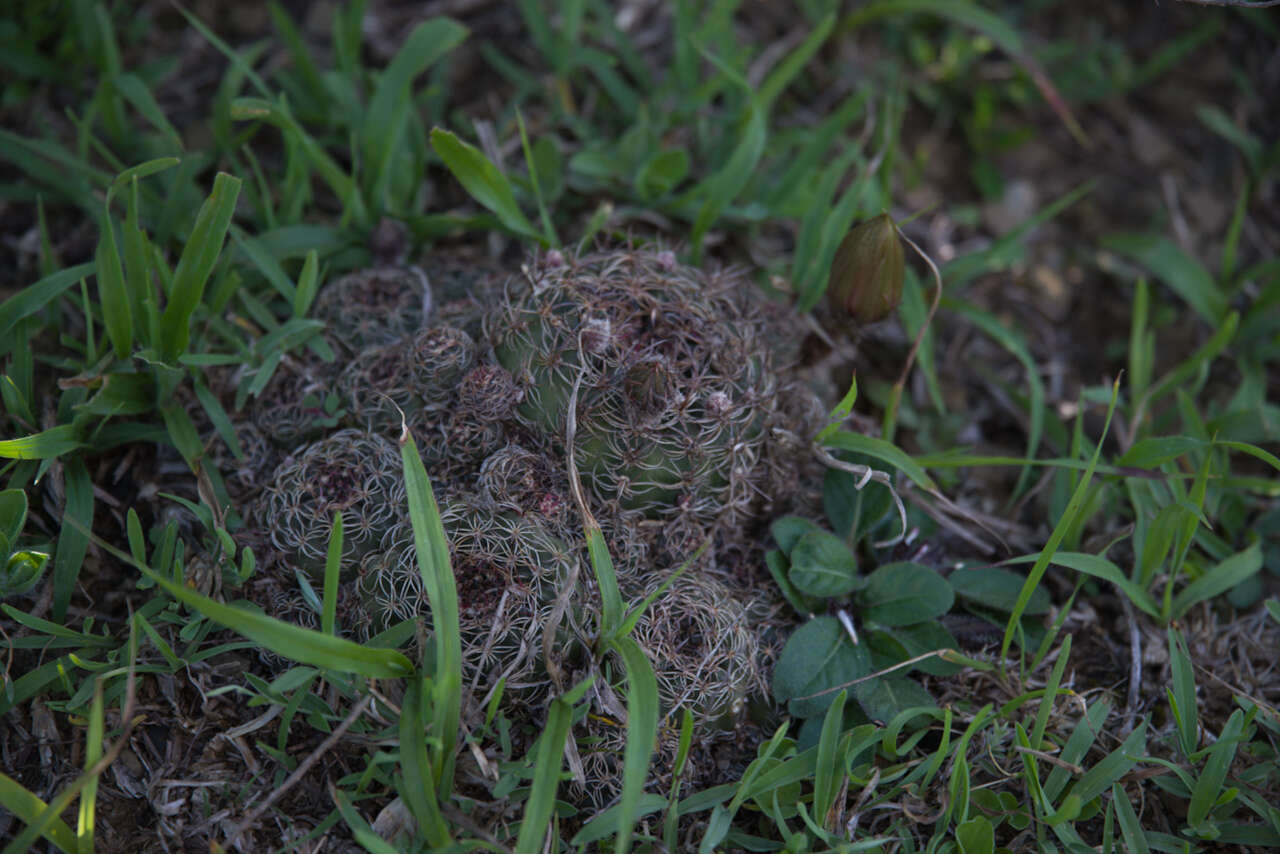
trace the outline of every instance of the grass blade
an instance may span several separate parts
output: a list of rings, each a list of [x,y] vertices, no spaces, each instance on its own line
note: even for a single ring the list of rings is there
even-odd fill
[[[568,738],[573,716],[573,706],[584,694],[591,680],[585,680],[553,701],[548,712],[546,725],[537,741],[529,799],[525,805],[523,818],[514,854],[538,854],[544,850],[544,840],[555,802],[566,739]]]
[[[104,727],[103,680],[99,677],[95,679],[94,694],[88,719],[88,726],[86,736],[85,769],[88,773],[102,756]],[[78,854],[92,854],[94,847],[94,831],[96,798],[98,787],[98,779],[95,775],[86,785],[80,797],[78,816]]]
[[[0,341],[9,341],[9,333],[15,324],[39,311],[79,281],[95,272],[95,263],[86,263],[59,271],[23,288],[0,305]],[[7,352],[8,347],[0,346],[0,353]]]
[[[242,182],[237,178],[220,172],[216,177],[212,192],[199,211],[191,234],[175,268],[168,302],[160,320],[160,349],[162,356],[173,362],[186,350],[189,341],[191,316],[201,301],[205,285],[218,258],[230,224]]]
[[[1230,716],[1213,747],[1209,751],[1209,755],[1193,790],[1187,811],[1187,822],[1190,827],[1196,828],[1207,820],[1218,800],[1219,794],[1239,745],[1244,727],[1244,713],[1237,708]]]
[[[1167,689],[1172,712],[1177,728],[1179,746],[1185,756],[1190,757],[1199,747],[1199,720],[1192,663],[1182,635],[1175,627],[1168,627],[1168,651],[1170,659],[1171,684]]]
[[[611,646],[622,656],[626,668],[627,688],[627,734],[624,755],[623,787],[618,808],[618,829],[614,849],[617,854],[627,854],[631,847],[633,825],[637,817],[639,804],[656,740],[659,720],[659,698],[656,678],[651,665],[642,648],[633,638],[623,637],[615,640]]]
[[[469,33],[465,27],[450,18],[437,18],[418,23],[381,75],[362,124],[361,135],[362,160],[368,182],[365,186],[373,188],[371,203],[384,199],[391,172],[390,163],[402,139],[411,101],[411,87],[414,79],[464,40]]]
[[[435,127],[430,134],[431,145],[449,170],[475,200],[496,215],[503,226],[516,235],[547,245],[548,239],[536,230],[519,208],[509,181],[484,155],[480,150],[463,141],[447,130]]]
[[[336,635],[336,616],[337,592],[344,538],[344,522],[342,513],[339,509],[334,514],[327,551],[323,581],[322,608],[322,631],[328,635]]]
[[[403,778],[401,794],[430,845],[438,849],[450,843],[449,827],[440,810],[425,736],[429,723],[427,704],[428,684],[425,676],[410,678],[406,687],[399,726],[400,762]]]
[[[78,431],[73,424],[63,424],[38,433],[14,439],[0,441],[0,459],[33,460],[54,459],[82,447],[84,443],[78,438]]]
[[[1112,392],[1101,436],[1088,466],[1082,475],[1069,501],[1066,509],[1056,525],[1025,581],[1008,621],[1001,646],[1002,661],[1007,654],[1017,627],[1026,608],[1052,560],[1057,548],[1076,522],[1076,518],[1083,509],[1087,499],[1094,470],[1100,457],[1105,438],[1117,405],[1119,386],[1119,377],[1113,383]]]
[[[452,791],[453,758],[459,726],[462,688],[461,667],[462,663],[458,600],[455,579],[451,566],[448,544],[431,484],[415,442],[406,429],[401,439],[400,447],[417,559],[432,613],[435,650],[434,696],[432,722],[432,732],[440,739],[441,753],[434,758],[433,765],[437,789],[444,792]]]
[[[48,805],[33,793],[2,772],[0,772],[0,806],[30,826],[48,810]],[[77,836],[63,820],[55,816],[43,832],[43,836],[67,854],[75,854],[78,850]],[[5,854],[9,854],[10,847],[6,847]]]
[[[841,690],[826,713],[817,749],[816,767],[814,777],[813,818],[825,829],[827,815],[835,801],[840,785],[843,768],[842,757],[838,755],[837,750],[843,724],[844,709],[848,694],[847,690]]]
[[[53,575],[53,618],[56,623],[64,620],[88,546],[94,510],[93,484],[83,459],[77,455],[66,461],[64,472],[66,500],[54,558]]]

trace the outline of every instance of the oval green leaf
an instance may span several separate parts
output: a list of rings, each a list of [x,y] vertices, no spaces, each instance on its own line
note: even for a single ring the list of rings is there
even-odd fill
[[[858,595],[861,616],[865,620],[888,626],[904,626],[932,620],[950,610],[955,598],[951,585],[934,570],[918,563],[902,562],[882,566],[868,577],[866,586]]]
[[[818,530],[802,535],[791,552],[791,566],[789,572],[789,581],[801,592],[820,597],[836,597],[845,595],[857,589],[864,581],[858,575],[856,558],[846,545],[832,534]]]
[[[948,579],[956,594],[965,600],[1003,612],[1012,613],[1025,580],[1021,575],[996,567],[955,570]],[[1036,588],[1022,614],[1027,615],[1047,614],[1052,604],[1048,593],[1042,588]]]
[[[854,646],[837,619],[828,615],[813,619],[797,629],[787,641],[775,667],[772,686],[775,699],[781,703],[786,703],[790,714],[802,718],[822,715],[834,700],[841,686],[871,673],[870,655],[863,646]]]

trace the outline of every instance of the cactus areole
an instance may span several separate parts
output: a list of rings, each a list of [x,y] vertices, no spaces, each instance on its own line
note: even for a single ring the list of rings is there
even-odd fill
[[[512,375],[523,394],[515,415],[524,426],[558,442],[564,440],[566,411],[575,382],[580,382],[574,452],[585,483],[599,501],[658,519],[681,513],[707,520],[744,511],[761,489],[777,383],[753,284],[738,274],[724,271],[708,273],[679,264],[670,251],[626,250],[567,257],[554,253],[527,267],[525,277],[509,281],[503,300],[486,318],[486,330],[498,362]]]

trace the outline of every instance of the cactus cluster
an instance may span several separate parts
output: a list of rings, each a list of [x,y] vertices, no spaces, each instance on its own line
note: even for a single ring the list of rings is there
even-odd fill
[[[671,252],[621,251],[545,260],[523,279],[508,284],[506,297],[486,319],[486,330],[498,362],[512,374],[525,395],[516,412],[521,424],[556,442],[564,436],[569,399],[577,384],[578,464],[597,502],[656,519],[687,515],[703,521],[740,517],[761,493],[778,384],[758,312],[748,298],[750,283],[731,273],[706,274],[679,264]]]
[[[761,688],[768,649],[760,640],[770,615],[749,609],[749,594],[717,560],[735,549],[734,534],[778,492],[794,468],[790,377],[773,363],[771,322],[746,278],[731,272],[705,273],[680,264],[670,252],[629,248],[570,257],[548,252],[503,282],[458,263],[427,264],[424,271],[383,268],[347,276],[323,288],[315,304],[342,368],[313,364],[282,366],[252,410],[254,434],[268,438],[285,453],[246,515],[274,548],[282,580],[323,567],[333,513],[341,510],[345,520],[344,577],[351,579],[359,631],[366,637],[401,619],[429,614],[413,548],[396,439],[405,423],[418,443],[439,497],[459,594],[467,682],[486,689],[505,676],[510,693],[527,703],[550,686],[542,658],[542,632],[571,578],[578,578],[557,625],[557,644],[567,656],[593,653],[598,596],[583,556],[581,526],[566,473],[567,453],[574,453],[590,512],[606,523],[621,586],[632,602],[657,589],[676,566],[711,538],[716,547],[657,598],[635,627],[635,635],[654,665],[666,711],[689,707],[707,739],[740,716],[744,703]],[[565,447],[571,398],[576,400],[574,446]],[[301,613],[299,603],[289,598],[289,614]]]

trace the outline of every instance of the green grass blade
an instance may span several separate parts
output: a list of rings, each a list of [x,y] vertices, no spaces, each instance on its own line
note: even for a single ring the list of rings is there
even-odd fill
[[[94,693],[89,714],[86,736],[85,771],[89,772],[101,757],[104,735],[104,709],[102,676],[94,680]],[[94,847],[95,810],[98,785],[98,779],[95,775],[86,785],[80,796],[77,833],[79,854],[92,854]]]
[[[0,305],[0,341],[8,340],[10,331],[21,320],[34,314],[56,299],[66,290],[81,280],[95,272],[95,263],[86,263],[59,271],[23,288]],[[0,353],[7,352],[7,346],[0,343]]]
[[[181,136],[170,122],[153,94],[136,74],[124,73],[116,76],[113,82],[115,88],[125,100],[129,102],[148,123],[165,137],[170,147],[176,152],[183,149]]]
[[[341,790],[330,784],[330,794],[342,817],[350,829],[354,840],[370,854],[398,854],[397,849],[377,834]]]
[[[548,711],[546,723],[538,739],[533,760],[533,775],[514,854],[538,854],[544,850],[544,841],[556,798],[565,746],[573,719],[573,706],[584,694],[591,680],[585,680],[553,701]]]
[[[84,446],[84,442],[78,438],[78,431],[73,424],[63,424],[38,433],[14,439],[0,441],[0,458],[22,460],[41,460],[54,459]]]
[[[66,501],[54,557],[53,576],[53,620],[60,623],[64,620],[88,546],[94,510],[93,484],[83,459],[77,455],[66,461],[64,469]]]
[[[318,254],[314,248],[307,252],[302,269],[299,275],[292,303],[295,319],[304,319],[309,310],[318,291],[319,282],[318,269]]]
[[[702,241],[707,232],[754,174],[764,150],[767,137],[766,117],[763,108],[754,104],[748,110],[738,143],[722,168],[692,189],[690,195],[695,198],[700,196],[702,201],[689,237],[695,265],[700,262],[703,250]]]
[[[1147,721],[1142,721],[1121,745],[1085,772],[1076,782],[1070,791],[1079,797],[1081,804],[1087,803],[1107,790],[1131,769],[1138,760],[1138,754],[1145,751]]]
[[[1214,745],[1210,748],[1208,758],[1195,785],[1187,810],[1187,824],[1194,829],[1206,821],[1217,802],[1228,772],[1237,752],[1244,728],[1244,713],[1237,708],[1230,716]]]
[[[0,806],[30,826],[47,811],[48,805],[33,793],[2,772],[0,772]],[[77,836],[67,824],[55,815],[41,834],[66,854],[77,854],[78,850]],[[11,850],[16,854],[28,850],[26,845],[19,847],[12,843],[4,849],[4,854],[10,854]]]
[[[602,605],[600,633],[602,637],[611,637],[621,628],[623,612],[623,604],[613,561],[599,525],[590,519],[587,524],[587,533],[586,537],[589,557],[600,589]]]
[[[430,134],[431,146],[444,162],[447,168],[477,202],[494,213],[505,228],[517,235],[546,245],[546,238],[536,230],[519,208],[509,181],[484,155],[480,150],[463,141],[447,130],[435,127]]]
[[[559,246],[560,242],[548,211],[537,166],[537,160],[530,145],[523,117],[517,106],[516,113],[517,123],[530,183],[533,190],[546,243],[552,246]]]
[[[339,510],[334,513],[326,557],[323,581],[322,608],[322,631],[328,635],[336,635],[336,614],[337,596],[344,537],[342,512]]]
[[[1145,833],[1137,816],[1128,800],[1128,796],[1118,782],[1111,786],[1113,802],[1116,810],[1116,815],[1127,850],[1133,854],[1149,854],[1150,850]]]
[[[834,803],[840,786],[843,773],[843,757],[837,754],[837,750],[843,724],[844,709],[848,695],[847,690],[841,690],[826,713],[818,744],[814,778],[813,819],[825,828],[827,815]]]
[[[212,192],[199,211],[190,236],[174,271],[172,288],[168,302],[160,320],[160,353],[172,362],[187,349],[190,333],[190,319],[201,300],[205,285],[218,258],[230,224],[242,182],[226,173],[219,173],[215,179]]]
[[[1105,237],[1101,243],[1104,247],[1134,260],[1150,271],[1182,298],[1198,315],[1213,327],[1222,325],[1228,310],[1228,300],[1211,275],[1199,262],[1167,238],[1158,235],[1136,234],[1118,234]]]
[[[1227,558],[1210,568],[1201,576],[1186,586],[1173,598],[1172,615],[1174,619],[1179,619],[1195,604],[1226,592],[1253,575],[1261,569],[1263,561],[1260,542],[1255,542],[1252,546]]]
[[[627,732],[624,756],[623,787],[619,802],[618,829],[614,849],[617,854],[627,854],[631,847],[632,832],[657,735],[660,709],[656,678],[651,665],[642,648],[632,637],[614,639],[612,646],[623,658],[626,670],[627,686]]]
[[[1174,627],[1169,627],[1167,633],[1171,675],[1171,683],[1167,688],[1173,716],[1177,729],[1179,745],[1185,757],[1190,757],[1199,747],[1199,727],[1198,708],[1192,662],[1181,633]]]
[[[451,564],[448,544],[430,481],[415,443],[406,430],[400,445],[410,515],[418,564],[430,605],[434,629],[435,661],[432,731],[440,741],[441,751],[433,763],[437,789],[443,792],[452,792],[453,758],[457,742],[462,695],[462,662],[457,591]]]
[[[1115,563],[1100,556],[1074,552],[1056,552],[1051,559],[1052,564],[1066,567],[1074,570],[1113,583],[1137,607],[1152,617],[1160,618],[1159,606],[1148,591],[1130,579]],[[1029,555],[1006,561],[1006,563],[1013,564],[1034,562],[1038,557]]]
[[[157,572],[135,560],[131,555],[116,548],[98,538],[93,538],[97,546],[119,560],[132,565],[176,599],[207,617],[282,656],[298,662],[340,672],[360,674],[368,678],[399,678],[415,672],[411,661],[397,650],[367,647],[348,640],[292,625],[259,612],[226,604],[205,596]],[[161,557],[156,564],[163,569],[168,561]]]
[[[465,27],[450,18],[436,18],[421,22],[414,28],[380,77],[361,126],[361,148],[368,187],[373,188],[373,198],[385,203],[386,192],[391,173],[390,164],[394,154],[401,144],[411,103],[411,87],[414,79],[464,40],[469,33]]]
[[[901,471],[919,487],[929,490],[936,490],[937,486],[922,466],[893,443],[874,437],[857,434],[847,431],[839,431],[827,437],[825,443],[827,447],[864,454],[886,462]]]
[[[107,333],[117,360],[127,358],[132,348],[134,330],[132,312],[124,275],[124,271],[117,245],[109,211],[105,211],[100,226],[100,236],[95,255],[96,275],[99,293],[99,301]]]
[[[1002,660],[1007,654],[1017,626],[1026,608],[1052,560],[1059,545],[1075,524],[1086,503],[1094,470],[1100,457],[1105,438],[1117,405],[1119,386],[1119,377],[1113,383],[1112,392],[1101,436],[1088,466],[1082,475],[1069,501],[1066,509],[1056,525],[1025,581],[1006,626],[1000,653]]]
[[[995,315],[981,310],[969,302],[943,296],[941,307],[965,316],[976,326],[1008,351],[1023,367],[1027,378],[1029,399],[1027,408],[1028,422],[1026,456],[1034,458],[1038,450],[1043,432],[1046,394],[1039,368],[1020,334],[1001,323]],[[1012,498],[1020,494],[1031,473],[1031,469],[1023,469],[1013,490]]]
[[[435,848],[446,846],[450,841],[449,827],[440,810],[425,734],[429,726],[428,685],[426,676],[415,676],[408,680],[401,712],[399,731],[400,763],[403,776],[401,794],[427,840]]]
[[[212,620],[231,629],[282,656],[298,662],[341,672],[358,674],[371,678],[400,678],[414,671],[411,662],[401,653],[395,650],[372,648],[320,632],[296,626],[257,612],[224,604],[176,583],[145,567],[137,567],[175,598]]]

